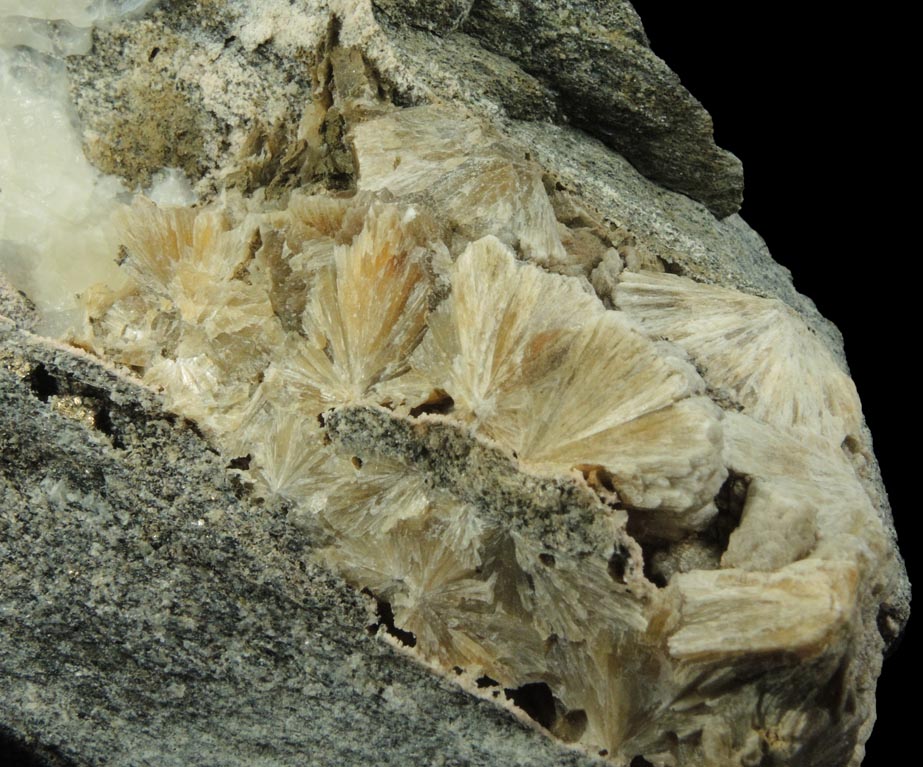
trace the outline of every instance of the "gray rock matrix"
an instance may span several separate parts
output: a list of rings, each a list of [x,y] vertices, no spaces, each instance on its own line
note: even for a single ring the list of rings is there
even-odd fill
[[[0,645],[0,732],[29,745],[50,764],[175,765],[583,765],[591,762],[531,732],[509,714],[432,675],[373,636],[376,620],[363,597],[304,561],[312,542],[286,522],[284,509],[257,509],[238,498],[224,465],[194,429],[161,410],[150,394],[86,357],[19,330],[5,319],[0,326],[0,445],[2,449],[0,551],[3,635]]]
[[[86,354],[32,334],[29,302],[0,282],[0,735],[25,745],[50,765],[586,765],[597,762],[542,737],[505,710],[431,674],[394,648],[368,599],[307,561],[313,542],[287,523],[284,505],[255,504],[192,424],[164,411],[156,396]],[[402,70],[377,74],[402,104],[442,101],[464,104],[532,151],[535,159],[681,275],[783,300],[798,311],[844,364],[840,335],[792,285],[789,273],[773,261],[762,239],[737,216],[743,186],[740,162],[713,143],[710,117],[648,46],[639,18],[628,2],[561,0],[403,2],[382,0],[374,4],[378,28],[370,39],[379,60],[401,61]],[[251,48],[235,41],[235,4],[165,2],[153,15],[96,32],[94,52],[69,64],[83,123],[100,129],[115,97],[134,98],[120,83],[123,51],[144,47],[161,80],[179,82],[171,122],[150,127],[163,138],[183,127],[182,141],[152,143],[151,167],[176,166],[207,180],[233,153],[232,133],[253,128],[252,104],[275,96],[282,81],[293,124],[312,87],[305,66],[272,37]],[[153,53],[152,39],[220,53],[243,76],[224,84],[229,96],[219,104],[207,84],[197,88]],[[906,580],[882,597],[882,635],[893,643],[910,610]],[[338,3],[296,3],[293,11],[336,27]],[[868,480],[886,498],[873,465]],[[868,659],[872,685],[881,657]]]
[[[616,150],[648,178],[705,204],[719,219],[739,210],[743,192],[743,170],[739,159],[714,145],[712,120],[699,102],[681,85],[678,77],[652,52],[637,13],[628,2],[537,0],[510,3],[496,0],[428,3],[381,0],[375,3],[410,47],[423,43],[415,29],[443,39],[447,45],[431,52],[456,71],[493,55],[502,57],[505,66],[517,70],[518,79],[531,76],[548,96],[539,102],[528,98],[527,91],[507,95],[504,105],[512,117],[549,118],[578,126]]]

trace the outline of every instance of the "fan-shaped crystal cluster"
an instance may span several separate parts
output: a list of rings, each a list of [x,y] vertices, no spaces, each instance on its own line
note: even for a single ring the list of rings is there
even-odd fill
[[[353,192],[234,197],[200,208],[163,208],[141,200],[123,215],[120,260],[128,281],[121,289],[96,288],[84,297],[89,319],[80,344],[132,369],[219,445],[269,511],[281,509],[318,542],[319,555],[350,582],[390,605],[395,629],[421,658],[464,680],[489,679],[508,689],[545,684],[555,708],[541,722],[561,738],[623,762],[641,753],[653,764],[776,764],[799,754],[805,764],[831,763],[826,728],[854,712],[851,688],[854,625],[866,625],[861,589],[875,588],[870,570],[889,550],[882,526],[856,469],[861,459],[860,410],[852,384],[795,313],[771,301],[653,271],[621,271],[622,260],[604,235],[559,223],[538,167],[476,120],[435,106],[372,115],[353,131],[359,178]],[[603,268],[617,308],[608,309],[593,291]]]

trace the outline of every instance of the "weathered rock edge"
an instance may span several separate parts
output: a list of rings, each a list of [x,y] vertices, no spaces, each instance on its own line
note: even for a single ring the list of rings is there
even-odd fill
[[[0,716],[5,732],[53,765],[343,765],[589,765],[595,762],[529,730],[509,713],[428,672],[370,634],[374,619],[365,598],[307,561],[312,541],[285,521],[285,508],[255,508],[236,490],[223,462],[189,424],[162,410],[155,395],[84,354],[23,331],[0,318],[0,632]]]
[[[389,36],[416,68],[420,77],[436,84],[440,68],[456,72],[463,84],[465,73],[503,66],[511,83],[532,79],[543,96],[523,104],[528,89],[496,91],[510,116],[577,125],[618,152],[649,179],[704,204],[719,219],[737,212],[743,199],[744,179],[742,164],[733,154],[716,146],[710,114],[682,85],[679,79],[652,50],[637,13],[627,0],[523,0],[513,3],[494,0],[466,0],[434,3],[399,0],[372,0],[381,21],[389,26]],[[477,77],[468,99],[476,100]]]

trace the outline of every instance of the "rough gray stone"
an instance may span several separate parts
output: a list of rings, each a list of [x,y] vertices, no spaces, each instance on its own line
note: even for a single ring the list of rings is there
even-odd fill
[[[375,7],[390,19],[400,24],[412,26],[441,35],[445,35],[457,30],[467,18],[476,0],[374,0]]]
[[[636,170],[622,157],[609,150],[599,141],[572,127],[522,120],[503,121],[505,131],[531,152],[536,160],[554,174],[557,181],[613,224],[631,231],[673,272],[688,276],[698,281],[728,286],[751,294],[778,298],[796,309],[814,330],[823,337],[846,369],[840,331],[819,313],[813,301],[795,290],[789,270],[773,260],[765,241],[737,213],[718,221],[702,204],[653,183]]]
[[[737,211],[743,198],[743,170],[738,158],[714,145],[712,120],[700,103],[681,85],[679,79],[651,49],[638,16],[628,1],[519,0],[515,2],[484,0],[472,3],[439,3],[434,13],[429,4],[376,2],[388,19],[447,37],[447,44],[462,47],[453,32],[463,32],[490,52],[501,55],[543,83],[556,95],[562,118],[602,139],[653,181],[703,202],[719,219]],[[471,6],[460,24],[465,5]]]
[[[4,276],[0,272],[0,315],[8,318],[22,328],[32,329],[35,318],[35,306],[25,294],[8,284]]]
[[[0,319],[0,631],[0,720],[7,735],[32,745],[49,764],[196,765],[588,765],[593,762],[529,731],[510,714],[430,674],[369,633],[376,620],[365,598],[306,561],[312,542],[285,522],[286,509],[252,507],[217,456],[190,425],[161,410],[154,395],[83,355],[17,329]]]

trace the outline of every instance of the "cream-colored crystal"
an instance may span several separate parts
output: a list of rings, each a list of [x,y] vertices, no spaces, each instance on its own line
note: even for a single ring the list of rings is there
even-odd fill
[[[315,384],[320,402],[339,403],[356,401],[374,389],[384,392],[400,390],[399,378],[407,371],[407,357],[419,341],[424,329],[429,287],[422,247],[409,237],[401,223],[401,216],[411,215],[392,206],[372,207],[362,230],[349,245],[336,246],[333,264],[318,272],[304,318],[304,331],[309,341],[301,347],[300,363],[307,386]]]
[[[503,140],[479,119],[461,117],[455,112],[434,105],[397,111],[358,125],[353,134],[360,169],[359,189],[381,192],[387,191],[405,200],[423,202],[449,220],[465,238],[474,240],[489,234],[522,251],[525,256],[539,263],[565,263],[567,256],[558,236],[554,212],[544,190],[540,168]]]
[[[795,311],[777,299],[767,299],[716,286],[700,284],[683,277],[662,273],[625,271],[616,292],[616,305],[638,320],[649,333],[674,341],[689,352],[710,387],[729,396],[755,418],[777,426],[801,426],[840,441],[859,432],[861,408],[855,386],[827,349]]]
[[[328,560],[340,569],[349,580],[362,584],[393,605],[396,625],[413,633],[424,656],[454,665],[471,663],[470,646],[477,643],[470,630],[477,625],[476,614],[491,612],[493,582],[476,577],[478,561],[472,550],[454,549],[443,535],[442,525],[434,518],[416,525],[405,522],[393,529],[386,536],[352,538],[329,552]]]
[[[671,350],[659,348],[620,313],[606,311],[596,297],[586,294],[576,279],[555,277],[530,265],[516,263],[512,253],[496,239],[486,238],[471,244],[457,261],[452,272],[452,293],[430,320],[431,331],[413,358],[417,370],[456,400],[457,416],[471,423],[478,432],[512,450],[523,463],[542,470],[565,472],[574,467],[600,465],[610,472],[619,495],[631,506],[680,512],[707,507],[724,479],[718,409],[698,393],[704,388],[694,370]],[[694,526],[704,523],[703,515],[694,515]]]
[[[768,564],[787,564],[808,554],[823,559],[856,558],[862,563],[881,555],[888,549],[883,527],[874,507],[843,449],[826,438],[806,431],[783,429],[759,422],[743,414],[727,414],[725,420],[727,463],[733,471],[752,477],[739,528],[732,533],[722,563],[730,566],[759,569]],[[798,525],[805,533],[795,540],[791,527]]]
[[[320,557],[352,583],[390,605],[398,636],[413,636],[414,651],[431,664],[489,677],[510,688],[541,681],[551,686],[562,712],[551,727],[558,736],[620,759],[672,752],[666,728],[680,728],[692,701],[705,697],[715,673],[730,686],[714,700],[721,719],[699,748],[714,764],[752,750],[752,728],[737,716],[749,689],[737,675],[785,672],[794,657],[826,669],[844,648],[873,565],[888,551],[883,528],[840,441],[845,404],[829,417],[798,399],[780,416],[768,403],[786,395],[764,362],[788,343],[800,355],[810,354],[812,341],[791,317],[781,331],[747,314],[739,332],[758,353],[749,376],[705,331],[705,320],[689,319],[686,335],[643,310],[652,285],[765,310],[764,299],[724,295],[661,275],[607,272],[626,311],[608,310],[581,279],[546,272],[491,234],[468,243],[453,263],[432,219],[413,202],[394,203],[365,192],[348,199],[296,194],[280,205],[231,200],[225,209],[163,209],[142,200],[125,215],[122,260],[131,282],[120,290],[96,289],[85,296],[90,321],[83,344],[133,367],[178,411],[197,421],[229,457],[248,457],[237,473],[267,503],[284,505],[291,522],[324,543]],[[740,498],[740,520],[722,544],[715,542],[730,513],[727,481]],[[711,386],[739,400],[745,412],[724,412],[705,395]],[[788,362],[793,375],[819,371],[838,382],[828,362]],[[735,338],[730,318],[713,305],[715,333]],[[647,579],[660,562],[674,562],[659,589]],[[704,381],[680,348],[660,339],[673,333],[686,346]],[[786,711],[803,696],[794,685]]]
[[[670,635],[668,642],[670,654],[679,660],[701,662],[729,661],[777,652],[793,653],[799,656],[817,655],[827,649],[836,638],[836,633],[850,621],[855,604],[857,573],[856,566],[845,562],[826,562],[810,559],[788,565],[772,573],[754,573],[732,570],[699,571],[678,575],[670,585],[680,593],[679,629]]]

